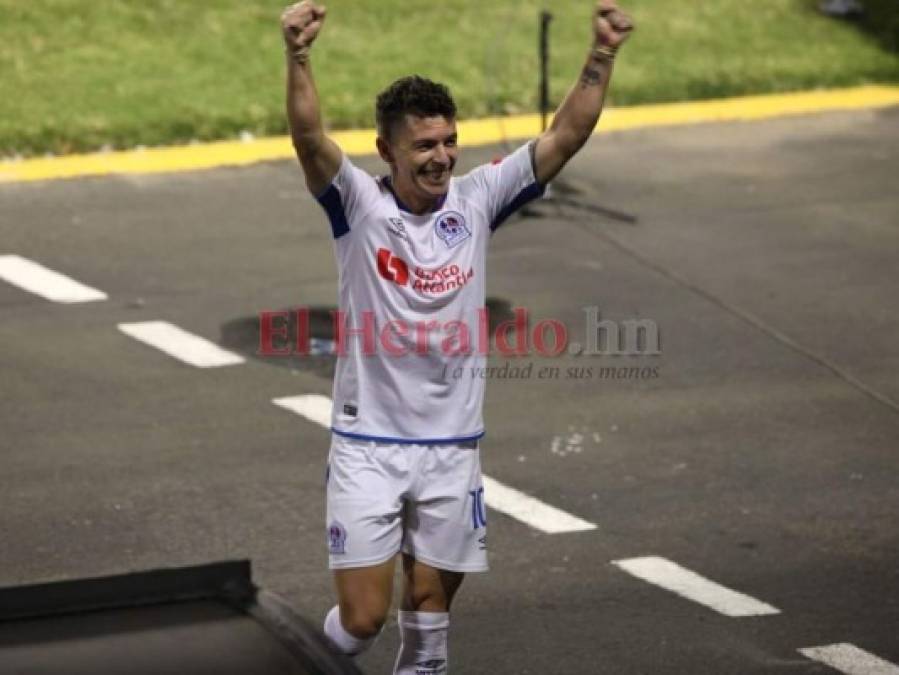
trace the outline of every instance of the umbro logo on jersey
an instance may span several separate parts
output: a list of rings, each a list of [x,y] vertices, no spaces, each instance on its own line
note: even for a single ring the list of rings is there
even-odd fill
[[[438,237],[446,244],[448,248],[452,248],[472,236],[466,225],[464,217],[460,213],[453,211],[449,211],[439,216],[435,224],[435,231]]]
[[[403,221],[401,218],[391,217],[387,219],[389,224],[388,223],[387,230],[391,233],[410,244],[411,242]]]

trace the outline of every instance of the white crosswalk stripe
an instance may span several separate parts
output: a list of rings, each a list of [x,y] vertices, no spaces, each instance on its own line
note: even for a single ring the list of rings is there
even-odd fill
[[[845,643],[799,649],[798,651],[808,658],[820,662],[848,675],[899,675],[899,666],[881,659],[851,644]]]
[[[273,403],[278,406],[291,411],[329,429],[331,422],[332,401],[328,396],[313,394],[279,398],[273,399]]]
[[[209,368],[240,364],[246,362],[243,357],[221,348],[210,341],[190,333],[170,323],[163,321],[148,321],[135,323],[122,323],[117,326],[122,332],[183,362],[201,368]]]
[[[483,479],[485,500],[488,507],[505,514],[533,528],[545,533],[553,534],[591,530],[596,529],[596,525],[558,509],[484,475]],[[273,399],[274,404],[302,416],[319,425],[330,428],[332,402],[329,397],[320,395],[300,395]]]
[[[547,534],[556,534],[592,530],[597,529],[597,525],[574,516],[484,475],[483,479],[485,500],[488,506]]]
[[[665,558],[654,556],[649,556],[613,561],[612,563],[632,575],[670,591],[680,596],[703,605],[727,616],[738,617],[777,614],[780,610],[770,605],[711,581]]]
[[[88,286],[35,262],[17,255],[1,255],[0,260],[0,278],[9,283],[53,302],[70,304],[105,300],[109,297],[103,292]]]

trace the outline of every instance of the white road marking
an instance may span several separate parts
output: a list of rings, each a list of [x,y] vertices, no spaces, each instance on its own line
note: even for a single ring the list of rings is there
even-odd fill
[[[485,502],[488,506],[547,534],[553,534],[591,530],[596,529],[597,525],[576,517],[515,489],[504,485],[484,474],[483,477]]]
[[[851,644],[845,643],[799,649],[798,651],[808,658],[827,665],[848,675],[899,675],[899,666],[883,660]]]
[[[238,355],[223,349],[206,339],[192,334],[170,323],[163,321],[149,321],[145,322],[118,324],[118,328],[124,333],[169,355],[187,364],[202,368],[218,367],[244,363],[245,359]]]
[[[492,509],[501,512],[542,532],[551,534],[590,530],[597,529],[596,525],[569,514],[499,482],[483,474],[484,495],[487,506]],[[332,401],[329,397],[320,395],[302,395],[272,399],[274,404],[300,415],[326,428],[330,428],[331,420]]]
[[[85,285],[35,262],[17,255],[1,255],[0,260],[0,278],[15,286],[55,302],[69,304],[105,300],[109,297],[103,292]]]
[[[727,588],[705,578],[662,557],[650,556],[615,561],[611,563],[635,576],[728,616],[735,617],[777,614],[781,611],[768,604]]]
[[[277,398],[272,400],[274,404],[306,418],[330,430],[331,421],[332,401],[328,396],[314,394]]]

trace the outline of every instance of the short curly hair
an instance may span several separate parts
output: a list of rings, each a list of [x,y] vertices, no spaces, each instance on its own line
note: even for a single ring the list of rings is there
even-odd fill
[[[406,114],[411,114],[420,117],[442,116],[448,119],[454,119],[456,114],[456,105],[447,86],[417,75],[411,75],[395,81],[377,96],[376,107],[376,119],[378,132],[384,138],[389,140],[392,130],[397,123],[403,121]]]

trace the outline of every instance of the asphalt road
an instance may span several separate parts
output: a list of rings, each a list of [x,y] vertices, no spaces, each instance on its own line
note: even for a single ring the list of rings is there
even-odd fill
[[[733,674],[837,672],[797,652],[801,648],[848,642],[893,664],[899,663],[899,282],[899,109],[610,134],[594,138],[569,167],[554,192],[566,201],[545,202],[499,229],[490,254],[489,295],[581,331],[590,305],[614,321],[649,318],[660,328],[660,356],[526,357],[515,365],[559,366],[559,378],[493,379],[488,386],[483,467],[491,477],[598,526],[592,531],[549,535],[493,510],[490,514],[491,573],[469,577],[454,608],[450,655],[452,673],[581,674]],[[274,397],[331,393],[328,377],[299,365],[251,356],[242,365],[198,370],[125,336],[116,324],[163,319],[219,343],[230,341],[228,329],[266,310],[336,303],[336,275],[326,218],[304,189],[296,166],[280,163],[167,176],[92,179],[0,186],[0,254],[18,254],[108,293],[106,301],[63,306],[0,281],[0,458],[0,586],[251,557],[257,582],[287,599],[307,617],[320,617],[334,603],[322,522],[328,431],[273,404]],[[610,562],[657,555],[780,610],[777,614],[733,618],[631,575]],[[398,636],[392,621],[380,642],[359,664],[369,673],[390,673]],[[599,367],[655,368],[657,377],[598,378]],[[491,158],[496,148],[464,151],[466,167]],[[593,377],[568,378],[569,368],[595,368]],[[632,215],[637,222],[604,214],[606,210]]]

